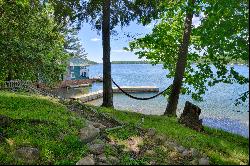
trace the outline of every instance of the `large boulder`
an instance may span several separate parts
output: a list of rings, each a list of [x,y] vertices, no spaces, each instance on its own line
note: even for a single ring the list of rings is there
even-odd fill
[[[96,139],[92,141],[91,144],[105,144],[105,142],[101,139]]]
[[[94,160],[93,155],[88,155],[90,156],[87,156],[83,158],[76,163],[76,165],[95,165],[95,161]]]
[[[16,159],[24,161],[26,163],[33,163],[39,159],[39,150],[37,148],[27,147],[23,147],[18,149],[15,151],[15,157]]]
[[[117,157],[113,156],[109,156],[108,161],[109,159],[109,162],[113,165],[117,165],[119,162],[120,161]]]
[[[106,155],[103,153],[101,154],[96,156],[98,162],[105,163],[109,162],[107,160],[107,159]]]
[[[182,156],[185,157],[191,157],[191,152],[190,151],[185,149],[182,153]]]
[[[178,146],[175,142],[167,141],[165,141],[164,145],[173,150],[174,148],[175,150]]]
[[[186,150],[185,149],[183,146],[177,146],[173,149],[176,149],[174,150],[180,153],[181,153]]]
[[[200,159],[199,159],[198,163],[199,161],[199,165],[209,165],[209,159],[207,158],[202,158]]]
[[[193,157],[197,157],[199,154],[199,153],[195,148],[191,148],[190,150],[191,154]]]
[[[99,129],[94,127],[94,126],[90,124],[85,127],[79,130],[81,131],[79,132],[80,140],[84,143],[88,143],[94,140],[94,138],[95,140],[97,136],[99,136],[100,131]]]
[[[94,145],[90,145],[89,150],[91,154],[98,155],[103,153],[104,151],[104,144],[92,144]]]
[[[96,122],[92,124],[94,125],[93,126],[96,128],[100,128],[98,129],[103,130],[107,128],[106,126],[100,123]]]
[[[165,140],[166,142],[166,136],[162,134],[158,134],[154,136],[154,141],[157,145],[161,145],[164,144]]]
[[[202,124],[202,119],[199,119],[199,116],[201,112],[201,109],[197,106],[187,101],[186,100],[185,106],[183,112],[180,117],[179,122],[183,124],[188,127],[200,132],[204,130]]]

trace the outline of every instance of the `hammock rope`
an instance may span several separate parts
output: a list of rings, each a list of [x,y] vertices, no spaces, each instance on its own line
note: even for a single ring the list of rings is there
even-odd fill
[[[166,89],[159,93],[153,96],[144,98],[142,96],[142,98],[130,95],[130,94],[125,91],[112,79],[111,78],[112,81],[119,90],[127,96],[133,99],[140,100],[149,100],[157,97],[162,94],[170,88],[170,87],[169,85]]]

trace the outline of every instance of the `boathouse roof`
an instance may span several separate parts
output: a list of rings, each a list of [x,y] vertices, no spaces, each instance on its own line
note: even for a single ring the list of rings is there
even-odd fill
[[[70,61],[70,66],[89,66],[89,65],[84,59],[80,58],[71,58]]]

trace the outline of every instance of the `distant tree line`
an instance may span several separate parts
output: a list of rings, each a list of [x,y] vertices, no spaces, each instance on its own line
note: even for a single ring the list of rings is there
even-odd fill
[[[86,58],[87,59],[83,59],[85,60],[87,64],[91,65],[98,64],[97,62],[93,61],[90,60]]]
[[[150,64],[150,62],[148,61],[113,61],[110,63],[115,64]]]
[[[112,61],[111,64],[150,64],[153,62],[149,61]],[[249,64],[249,61],[245,60],[240,60],[241,59],[237,60],[231,60],[227,63],[230,64]],[[201,59],[194,61],[193,64],[200,63],[206,63]],[[90,64],[98,64],[95,62],[91,61]],[[163,64],[163,62],[159,62],[156,64]]]

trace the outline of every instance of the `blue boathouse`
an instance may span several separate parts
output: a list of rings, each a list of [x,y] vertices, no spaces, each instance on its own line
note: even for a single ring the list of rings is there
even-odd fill
[[[85,60],[81,58],[71,58],[69,62],[69,65],[67,70],[68,70],[66,75],[65,80],[77,80],[88,79],[89,77],[89,70],[88,68],[89,64],[87,64]]]

